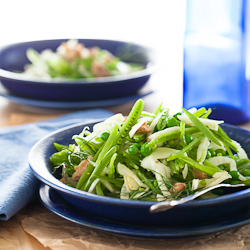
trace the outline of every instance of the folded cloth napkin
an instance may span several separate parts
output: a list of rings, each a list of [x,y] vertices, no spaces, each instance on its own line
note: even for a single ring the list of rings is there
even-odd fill
[[[56,130],[66,126],[94,119],[106,118],[112,115],[109,111],[102,109],[93,109],[95,110],[79,111],[58,117],[60,118],[47,121],[27,124],[4,128],[0,129],[0,163],[1,161],[0,170],[1,177],[0,182],[0,220],[7,220],[27,204],[35,197],[39,181],[34,176],[28,164],[28,158],[29,152],[33,145],[40,139],[46,135]]]

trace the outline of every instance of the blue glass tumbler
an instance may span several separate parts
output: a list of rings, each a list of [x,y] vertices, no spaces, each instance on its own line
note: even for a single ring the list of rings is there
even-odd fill
[[[246,64],[247,47],[250,42],[249,33],[247,29],[250,19],[249,4],[249,0],[187,0],[187,5],[186,28],[184,39],[184,74],[183,105],[185,108],[200,107],[212,108],[212,113],[209,118],[223,120],[227,123],[234,124],[241,124],[249,120],[250,116],[250,109],[249,102],[250,98],[249,91],[249,79],[247,79]]]

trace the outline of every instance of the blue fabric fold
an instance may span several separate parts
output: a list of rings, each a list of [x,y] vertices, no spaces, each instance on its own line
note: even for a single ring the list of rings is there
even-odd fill
[[[96,109],[92,110],[79,111],[65,115],[55,119],[46,121],[3,128],[0,131],[0,164],[1,162],[0,169],[1,176],[0,183],[0,220],[7,220],[30,202],[35,197],[39,181],[36,179],[31,170],[28,163],[28,156],[30,150],[35,143],[43,137],[52,132],[63,127],[95,119],[107,118],[113,114],[108,111],[103,109]]]

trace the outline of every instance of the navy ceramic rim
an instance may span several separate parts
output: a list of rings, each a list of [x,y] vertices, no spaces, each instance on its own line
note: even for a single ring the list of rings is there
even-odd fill
[[[158,202],[143,201],[139,201],[123,200],[115,198],[109,197],[101,196],[83,191],[70,187],[64,184],[54,177],[49,171],[46,166],[46,162],[39,162],[39,159],[43,159],[43,153],[46,146],[50,145],[50,146],[54,144],[53,136],[60,133],[71,129],[75,127],[84,126],[88,126],[88,124],[97,123],[103,120],[93,120],[91,121],[82,123],[69,126],[58,130],[48,135],[37,142],[32,148],[29,155],[29,164],[35,176],[41,181],[50,186],[54,188],[58,191],[78,198],[86,200],[105,204],[109,204],[117,206],[123,206],[148,208],[152,205]],[[232,201],[238,201],[250,197],[250,188],[245,190],[239,191],[234,193],[225,195],[210,199],[198,200],[191,201],[184,204],[178,206],[180,207],[191,207],[202,206],[227,203],[229,198],[231,202]],[[230,128],[236,128],[240,130],[250,134],[250,131],[231,125],[225,124],[223,125]],[[42,172],[46,169],[45,173]]]
[[[39,196],[40,200],[45,207],[52,212],[60,217],[69,221],[86,227],[92,229],[104,231],[110,233],[136,238],[150,238],[154,239],[159,238],[177,238],[198,237],[228,230],[248,224],[250,221],[250,212],[238,215],[235,215],[222,221],[218,221],[204,224],[196,226],[191,226],[172,227],[167,226],[163,227],[153,226],[148,225],[148,226],[133,225],[120,223],[114,222],[116,221],[106,220],[92,215],[81,213],[77,211],[68,203],[62,197],[57,195],[57,191],[52,189],[51,187],[43,183],[41,183],[39,187]],[[51,198],[51,192],[53,193]]]
[[[31,84],[33,83],[47,85],[53,83],[58,85],[68,83],[72,85],[87,84],[85,85],[92,84],[90,85],[103,83],[112,84],[113,82],[126,80],[133,79],[141,77],[148,76],[155,72],[162,67],[160,62],[154,62],[153,65],[150,65],[144,69],[139,71],[127,74],[114,76],[104,77],[85,79],[74,80],[64,79],[46,79],[38,77],[32,77],[13,72],[5,70],[0,67],[0,78],[11,79],[17,81],[25,81]],[[5,49],[13,47],[17,45],[23,45],[36,42],[45,42],[58,41],[59,43],[70,39],[49,39],[51,40],[46,40],[28,41],[14,44],[6,45],[0,48],[0,52]],[[125,41],[113,40],[101,39],[78,39],[83,41],[88,40],[108,42],[115,42],[128,43]],[[150,48],[136,43],[130,43],[133,45],[139,46],[158,54],[155,49]]]

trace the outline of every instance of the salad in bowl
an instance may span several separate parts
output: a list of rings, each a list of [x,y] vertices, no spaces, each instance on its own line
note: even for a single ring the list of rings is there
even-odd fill
[[[126,118],[121,114],[116,114],[109,118],[94,125],[91,132],[86,125],[80,134],[73,135],[74,143],[67,145],[53,142],[57,151],[51,155],[50,160],[54,166],[54,171],[61,169],[60,181],[69,186],[89,193],[126,200],[135,200],[157,202],[169,200],[177,200],[221,183],[239,184],[250,185],[250,161],[246,152],[238,142],[230,138],[222,127],[223,121],[209,119],[212,110],[203,108],[198,109],[194,108],[189,110],[183,109],[181,113],[172,114],[170,110],[161,105],[152,113],[143,111],[144,101],[139,98]],[[216,189],[207,194],[205,198],[210,198],[223,194],[223,189]]]
[[[56,78],[69,79],[79,79],[101,77],[106,77],[126,74],[139,71],[145,68],[144,64],[134,63],[127,63],[122,61],[119,57],[114,55],[110,52],[97,46],[86,47],[84,44],[75,39],[71,39],[60,44],[54,52],[52,49],[45,49],[39,53],[39,52],[32,48],[27,48],[26,54],[31,64],[26,64],[23,74],[27,76],[36,77],[40,77],[46,79]]]

